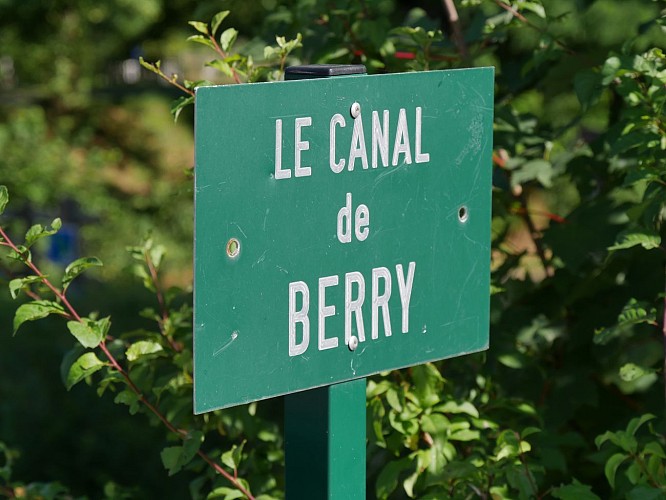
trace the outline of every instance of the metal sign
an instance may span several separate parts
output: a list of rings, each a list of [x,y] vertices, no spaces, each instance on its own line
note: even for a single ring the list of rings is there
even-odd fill
[[[198,88],[196,101],[195,262],[195,412],[199,413],[353,379],[384,371],[482,350],[488,347],[493,68],[293,81],[276,83]]]

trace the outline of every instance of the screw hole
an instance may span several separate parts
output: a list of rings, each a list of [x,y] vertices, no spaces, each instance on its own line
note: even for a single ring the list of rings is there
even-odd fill
[[[240,252],[240,244],[239,240],[235,238],[231,238],[228,242],[226,248],[227,255],[231,258],[234,258],[238,256]]]
[[[355,336],[351,336],[349,340],[348,346],[351,351],[355,351],[358,346],[358,344],[359,342],[357,337]]]
[[[359,103],[358,102],[354,102],[351,106],[350,111],[351,117],[356,118],[360,115],[361,111],[361,107]]]
[[[468,210],[466,206],[461,206],[458,211],[458,217],[460,222],[462,223],[466,223],[468,219],[469,215]]]

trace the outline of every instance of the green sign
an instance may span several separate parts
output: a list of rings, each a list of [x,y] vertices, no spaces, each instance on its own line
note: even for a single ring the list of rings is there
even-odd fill
[[[199,88],[196,97],[195,268],[195,411],[199,413],[358,378],[384,371],[482,350],[488,347],[493,68],[306,80],[275,83]]]

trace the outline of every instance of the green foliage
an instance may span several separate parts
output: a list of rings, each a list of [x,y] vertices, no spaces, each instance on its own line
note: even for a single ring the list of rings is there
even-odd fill
[[[364,63],[372,73],[492,65],[496,66],[491,347],[488,352],[372,377],[367,386],[369,495],[379,498],[661,498],[665,493],[664,380],[663,338],[666,194],[666,69],[663,4],[647,0],[529,1],[476,0],[457,2],[457,14],[426,3],[419,8],[393,0],[330,3],[316,0],[265,1],[255,10],[241,2],[224,11],[204,2],[189,24],[189,40],[203,67],[188,80],[168,70],[166,42],[161,38],[140,62],[152,75],[180,92],[170,109],[183,128],[198,86],[280,80],[287,65],[305,62]],[[102,103],[92,107],[95,70],[115,52],[113,36],[142,37],[167,8],[156,0],[126,9],[117,1],[98,12],[85,1],[74,10],[57,1],[52,15],[65,14],[63,23],[49,23],[22,49],[20,29],[14,26],[0,36],[23,76],[50,83],[39,91],[48,104],[0,109],[0,172],[9,189],[0,185],[0,243],[10,257],[1,265],[12,298],[21,301],[14,313],[14,331],[32,321],[55,315],[77,341],[60,366],[65,387],[74,391],[93,386],[99,395],[126,407],[139,428],[142,419],[163,430],[160,459],[168,475],[186,476],[194,498],[283,498],[283,454],[278,401],[192,416],[192,314],[190,293],[164,284],[188,283],[189,274],[169,279],[165,249],[177,270],[189,263],[191,199],[181,163],[165,167],[173,144],[192,140],[171,125],[168,134],[157,126],[169,112],[164,104]],[[129,260],[131,272],[153,296],[154,306],[122,317],[77,310],[88,278],[117,276]],[[105,256],[105,268],[97,258],[72,258],[72,263],[41,270],[46,245],[65,230],[57,218],[48,228],[39,224],[54,217],[54,208],[70,197],[95,221],[85,229],[85,253]],[[23,491],[50,498],[67,492],[58,482],[21,484],[9,477],[15,455],[0,444],[0,495]],[[128,250],[128,261],[117,252],[151,227],[153,234]],[[100,48],[93,56],[82,40],[93,32]],[[24,4],[14,14],[29,18],[37,7]],[[24,245],[14,244],[10,233],[26,235]],[[125,491],[109,482],[103,495]],[[143,122],[154,107],[166,112]],[[182,21],[190,10],[177,11]]]
[[[607,460],[604,469],[605,476],[612,488],[616,488],[616,478],[618,470],[622,467],[629,482],[626,493],[627,498],[658,498],[666,493],[666,485],[663,478],[666,474],[666,457],[663,446],[665,436],[661,435],[650,429],[649,440],[640,440],[635,436],[642,425],[656,418],[653,414],[647,414],[631,420],[628,424],[626,430],[613,432],[609,431],[597,437],[594,443],[600,448],[607,442],[611,442],[615,449],[620,451],[612,454]],[[620,494],[623,488],[617,488]]]

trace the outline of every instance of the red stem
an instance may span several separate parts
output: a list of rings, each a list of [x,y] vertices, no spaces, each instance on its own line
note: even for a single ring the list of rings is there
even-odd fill
[[[106,345],[105,340],[98,345],[111,364],[122,376],[130,388],[138,397],[140,402],[148,408],[170,431],[183,438],[187,435],[186,431],[175,427],[156,407],[147,400],[141,391],[130,377],[128,372],[123,369]],[[83,324],[83,320],[61,291],[52,284],[31,261],[26,260],[22,260],[24,264],[28,266],[57,297],[69,311],[71,316]],[[254,500],[254,497],[232,476],[221,467],[199,450],[197,453],[208,465],[227,479],[250,500]],[[15,244],[9,238],[0,226],[0,235],[4,241],[0,242],[3,246],[7,246],[19,255],[21,255],[21,253]]]
[[[227,55],[221,48],[217,42],[215,36],[209,34],[209,38],[213,44],[215,48],[215,50],[223,59],[227,57]],[[237,72],[233,66],[229,65],[232,72],[235,83],[240,84],[241,82],[240,78]]]
[[[167,82],[175,86],[176,87],[180,90],[190,95],[190,96],[194,96],[195,95],[194,91],[191,90],[186,88],[177,82],[174,78],[170,78],[160,70],[159,69],[157,74]]]
[[[160,284],[158,277],[157,270],[148,252],[144,252],[144,257],[150,274],[151,280],[154,285],[161,313],[161,319],[158,323],[161,333],[167,340],[172,349],[177,352],[181,352],[181,349],[166,332],[164,325],[168,319],[168,310]]]

